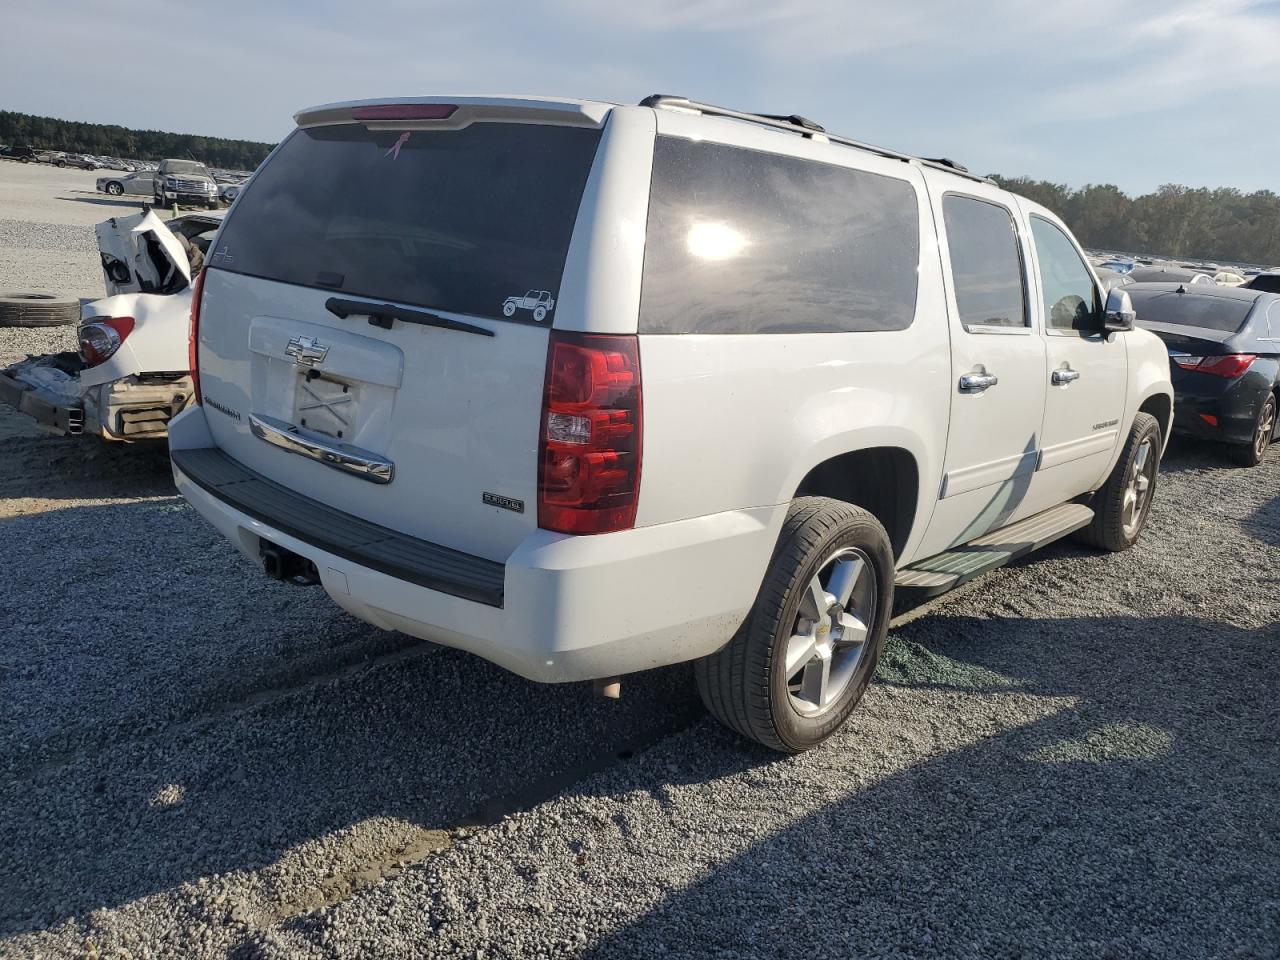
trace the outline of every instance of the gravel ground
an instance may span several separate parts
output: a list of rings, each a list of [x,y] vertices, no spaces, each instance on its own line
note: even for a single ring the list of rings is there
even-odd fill
[[[679,667],[627,680],[621,702],[592,700],[581,687],[534,686],[464,654],[376,630],[343,614],[320,593],[267,582],[173,494],[162,452],[40,436],[0,407],[0,545],[6,580],[0,606],[0,957],[114,957],[597,956],[1280,957],[1280,711],[1274,650],[1280,630],[1280,453],[1252,472],[1230,467],[1211,446],[1176,444],[1166,459],[1149,528],[1136,549],[1112,557],[1064,543],[994,574],[894,630],[877,680],[847,730],[806,756],[784,759],[738,740],[703,716]],[[38,349],[29,334],[0,329],[0,358]],[[0,221],[10,212],[0,164]]]
[[[50,291],[83,298],[99,298],[105,295],[93,226],[111,216],[137,212],[140,204],[135,200],[115,200],[96,192],[95,181],[102,172],[0,161],[0,290]]]

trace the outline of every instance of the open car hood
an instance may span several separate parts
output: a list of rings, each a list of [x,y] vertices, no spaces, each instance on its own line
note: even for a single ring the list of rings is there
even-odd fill
[[[189,259],[182,244],[161,218],[151,211],[140,214],[112,218],[95,226],[108,296],[135,292],[171,294],[187,287],[191,280]]]

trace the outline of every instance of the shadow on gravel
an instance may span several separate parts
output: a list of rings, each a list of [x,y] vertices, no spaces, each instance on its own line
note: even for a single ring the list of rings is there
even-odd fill
[[[598,958],[690,955],[688,943],[715,944],[723,956],[1118,956],[1122,955],[1273,956],[1280,939],[1280,716],[1275,695],[1280,627],[1246,630],[1191,618],[1013,620],[930,617],[904,627],[888,650],[878,683],[983,696],[1031,694],[1077,698],[1078,706],[915,765],[864,790],[843,786],[843,796],[658,903],[643,919],[608,936],[590,952]],[[824,750],[859,750],[857,715],[848,732]],[[734,773],[743,757],[700,772],[708,778]],[[857,767],[840,756],[831,766]]]
[[[0,439],[0,498],[71,499],[96,499],[163,496],[176,495],[169,463],[167,444],[162,441],[130,444],[108,443],[95,437],[60,437],[49,435],[13,436]]]
[[[589,685],[535,685],[469,655],[375,629],[342,613],[318,588],[292,588],[265,579],[180,501],[156,500],[51,511],[0,521],[0,538],[10,564],[0,602],[5,637],[0,650],[0,939],[230,871],[273,871],[277,862],[305,843],[359,843],[351,883],[404,855],[402,846],[383,849],[370,819],[389,818],[437,831],[479,823],[540,802],[579,779],[682,728],[702,713],[686,669],[674,668],[631,677],[622,702],[591,697]],[[266,901],[283,918],[317,905],[283,882]],[[348,882],[341,876],[303,880],[306,895]]]
[[[1280,547],[1280,494],[1262,506],[1244,520],[1241,525],[1244,530],[1260,542]],[[1264,575],[1270,577],[1270,582],[1274,583],[1276,576],[1280,575],[1280,562],[1269,571],[1265,571]]]
[[[1160,472],[1173,474],[1221,469],[1235,470],[1242,469],[1229,458],[1225,444],[1175,434],[1171,437],[1160,465]]]

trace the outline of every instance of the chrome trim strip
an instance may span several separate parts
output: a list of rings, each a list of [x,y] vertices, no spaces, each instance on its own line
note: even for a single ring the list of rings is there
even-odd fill
[[[380,456],[349,444],[319,440],[314,434],[303,435],[297,426],[263,415],[249,414],[249,423],[252,433],[258,438],[283,450],[303,456],[377,484],[388,484],[394,479],[394,463]]]

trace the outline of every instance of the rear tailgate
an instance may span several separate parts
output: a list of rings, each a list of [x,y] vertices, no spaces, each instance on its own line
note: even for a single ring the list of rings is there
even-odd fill
[[[295,132],[272,156],[230,213],[208,261],[200,318],[199,371],[207,418],[215,444],[256,473],[343,512],[430,542],[492,560],[503,560],[536,525],[537,444],[548,336],[575,221],[600,137],[599,122],[573,113],[566,122],[545,122],[545,117],[446,118],[443,124],[414,121],[407,109],[365,124],[340,115]]]

